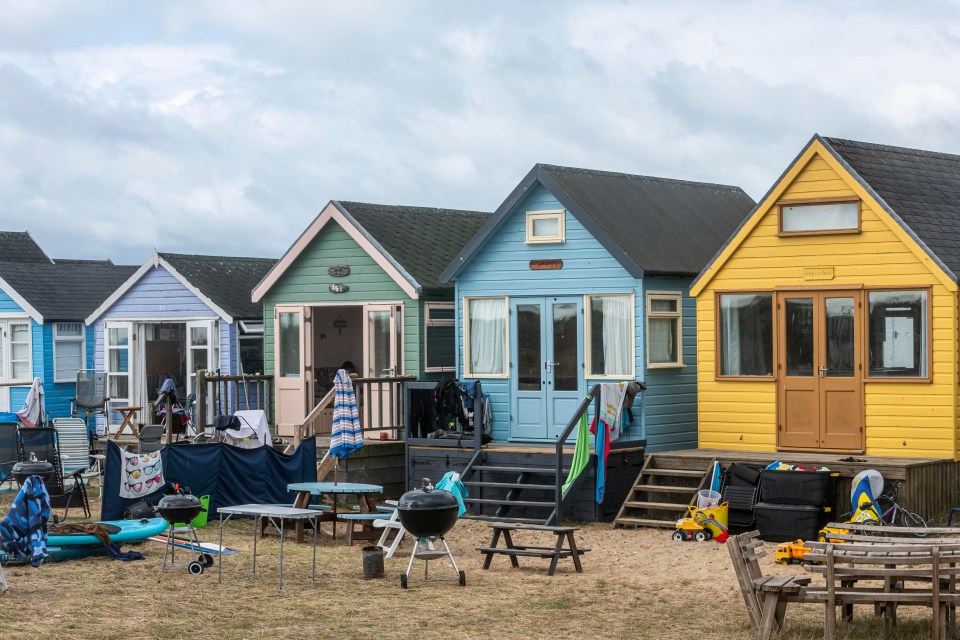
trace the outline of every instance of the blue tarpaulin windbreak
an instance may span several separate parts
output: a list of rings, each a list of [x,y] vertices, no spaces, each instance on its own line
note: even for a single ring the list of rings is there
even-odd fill
[[[252,503],[265,504],[290,503],[293,497],[287,490],[287,484],[316,481],[316,442],[313,437],[302,441],[293,454],[285,455],[267,447],[244,449],[223,443],[169,445],[160,450],[165,481],[189,488],[194,495],[210,495],[209,517],[216,517],[218,508]],[[124,509],[139,500],[119,498],[121,469],[120,448],[109,440],[107,444],[101,520],[122,520]],[[158,491],[146,498],[155,504],[164,494]]]

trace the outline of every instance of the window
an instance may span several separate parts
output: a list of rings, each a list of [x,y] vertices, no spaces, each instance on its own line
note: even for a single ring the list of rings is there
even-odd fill
[[[130,400],[130,352],[132,328],[132,323],[111,323],[106,326],[106,350],[107,392],[112,404],[127,404]]]
[[[32,380],[31,333],[29,321],[11,320],[9,321],[0,321],[0,379],[8,382],[19,381],[29,382]]]
[[[455,318],[454,305],[445,303],[426,303],[425,308],[425,326],[424,337],[425,371],[430,372],[455,371]]]
[[[785,234],[834,233],[854,233],[860,231],[860,201],[855,201],[849,202],[818,202],[787,204],[780,204],[780,233]]]
[[[54,323],[53,357],[54,361],[54,382],[76,382],[77,371],[84,368],[84,353],[85,341],[84,325],[80,323]]]
[[[587,320],[587,364],[588,378],[613,378],[620,379],[633,378],[635,374],[635,339],[634,296],[630,294],[586,296]]]
[[[465,351],[467,355],[465,371],[465,376],[492,377],[507,377],[507,298],[464,298],[466,314],[466,340]]]
[[[719,296],[719,376],[773,376],[772,362],[773,313],[772,304],[772,293],[752,293],[748,294],[723,294]]]
[[[565,213],[562,209],[558,211],[527,211],[526,216],[526,243],[530,244],[543,243],[563,243],[565,239]]]
[[[681,314],[682,294],[670,292],[649,292],[647,296],[647,364],[653,368],[682,366],[682,329]]]
[[[280,348],[278,376],[292,378],[299,378],[301,374],[300,353],[300,312],[279,312],[279,344]]]
[[[868,291],[868,377],[895,377],[924,378],[928,376],[928,292],[924,290],[902,291]]]
[[[255,323],[239,321],[240,330],[238,334],[238,362],[240,370],[244,375],[258,374],[264,371],[264,352],[263,323]]]

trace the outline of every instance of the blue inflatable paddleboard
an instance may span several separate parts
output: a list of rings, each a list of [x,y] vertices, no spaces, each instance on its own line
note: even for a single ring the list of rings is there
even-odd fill
[[[134,520],[102,521],[96,524],[105,524],[110,532],[110,540],[115,543],[136,542],[145,540],[166,530],[169,526],[167,522],[161,518],[152,518],[154,519]],[[93,535],[81,534],[50,534],[47,543],[48,548],[57,547],[102,546],[101,541]]]

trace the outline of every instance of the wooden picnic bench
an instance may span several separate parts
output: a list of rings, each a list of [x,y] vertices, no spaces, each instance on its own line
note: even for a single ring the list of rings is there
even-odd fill
[[[582,573],[580,556],[591,550],[587,548],[578,548],[573,534],[579,528],[541,525],[525,525],[502,523],[489,524],[493,532],[491,543],[488,547],[477,547],[476,549],[485,555],[483,570],[488,569],[494,555],[500,554],[509,556],[513,567],[519,568],[518,556],[552,558],[547,575],[554,576],[560,558],[572,558],[576,572]],[[557,537],[555,546],[516,545],[511,534],[518,531],[533,531],[553,533]],[[502,536],[506,546],[499,548],[498,543]]]

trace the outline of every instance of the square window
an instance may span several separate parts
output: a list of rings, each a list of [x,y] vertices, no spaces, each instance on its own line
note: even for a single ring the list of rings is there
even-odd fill
[[[719,376],[749,376],[768,377],[773,375],[773,306],[771,293],[749,293],[747,294],[723,294],[719,296],[719,326],[718,337],[720,350]]]
[[[507,298],[464,298],[464,305],[466,313],[465,324],[466,338],[464,367],[466,376],[477,377],[507,377]]]
[[[868,376],[875,378],[901,377],[906,378],[925,378],[928,374],[928,291],[884,291],[868,291]]]
[[[678,292],[649,292],[647,296],[647,365],[652,368],[675,367],[682,366],[682,321],[681,304],[682,294]]]
[[[588,377],[601,378],[630,379],[635,375],[635,313],[633,295],[587,295],[587,366]]]
[[[84,325],[80,323],[54,323],[53,357],[54,361],[54,382],[75,382],[78,371],[84,368]]]
[[[858,200],[853,202],[836,202],[780,204],[780,232],[784,234],[830,233],[855,233],[860,231],[860,204]]]
[[[526,216],[526,243],[530,244],[545,243],[563,243],[565,239],[565,213],[562,209],[558,211],[527,211]]]
[[[425,362],[424,371],[429,372],[447,372],[455,370],[455,312],[453,303],[425,303],[424,350]]]

